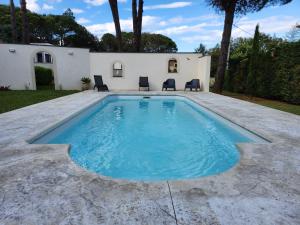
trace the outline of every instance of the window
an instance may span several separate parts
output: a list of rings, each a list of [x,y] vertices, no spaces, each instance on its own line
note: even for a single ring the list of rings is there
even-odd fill
[[[168,73],[177,73],[178,72],[177,65],[177,60],[175,59],[170,59],[168,65]]]
[[[52,58],[50,54],[46,53],[45,54],[45,63],[52,63]]]
[[[113,64],[113,77],[121,77],[123,76],[123,72],[122,68],[123,68],[122,64],[119,62],[117,62]]]
[[[53,63],[52,57],[49,53],[45,52],[38,52],[37,54],[36,52],[35,63]]]
[[[43,56],[42,52],[40,52],[36,54],[36,60],[37,58],[36,62],[39,63],[43,63]]]

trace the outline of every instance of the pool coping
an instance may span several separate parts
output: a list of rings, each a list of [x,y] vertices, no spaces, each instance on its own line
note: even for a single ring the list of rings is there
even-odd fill
[[[193,219],[198,221],[202,217],[211,218],[211,214],[201,216],[203,207],[207,207],[213,211],[213,215],[220,223],[227,224],[232,219],[234,224],[241,224],[241,218],[247,217],[252,224],[260,224],[255,222],[263,220],[261,216],[257,215],[257,211],[253,212],[247,207],[238,203],[236,199],[240,199],[241,202],[247,201],[252,203],[256,210],[267,202],[269,204],[276,202],[277,207],[268,207],[267,212],[271,214],[280,214],[287,221],[292,224],[300,220],[299,215],[293,214],[293,219],[282,209],[288,204],[289,212],[293,212],[300,207],[300,192],[299,188],[300,180],[300,166],[297,160],[300,156],[300,142],[297,124],[300,120],[300,117],[254,104],[210,93],[170,92],[124,92],[102,93],[89,91],[52,100],[0,115],[0,124],[3,131],[0,135],[0,153],[2,157],[0,167],[4,170],[12,164],[19,165],[22,161],[17,154],[21,153],[32,158],[32,164],[36,163],[35,159],[44,153],[38,149],[51,153],[58,151],[60,156],[64,159],[65,166],[71,167],[71,171],[84,179],[90,179],[102,182],[111,182],[119,187],[131,185],[138,186],[146,184],[155,189],[157,186],[169,189],[175,216],[176,220],[192,224]],[[183,96],[231,122],[243,128],[251,131],[253,127],[258,126],[254,133],[266,138],[273,142],[264,144],[247,143],[237,144],[241,155],[239,163],[229,170],[217,175],[190,179],[167,181],[135,181],[123,179],[117,179],[97,174],[86,170],[73,162],[68,153],[70,145],[52,145],[30,144],[25,143],[29,136],[34,137],[38,134],[46,133],[100,101],[105,97],[112,94],[129,95],[160,95]],[[47,129],[37,129],[30,125],[51,112],[43,108],[49,104],[49,110],[57,104],[63,107],[57,110],[63,110],[69,100],[75,101],[77,95],[81,100],[80,108],[75,104],[71,113],[63,118],[54,118],[55,123],[49,124],[46,118],[42,124],[47,124]],[[36,120],[30,119],[27,124],[26,120],[23,127],[18,124],[19,120],[24,121],[27,115],[41,112],[46,114],[37,116]],[[1,146],[1,138],[7,133],[15,134],[18,129],[26,129],[17,136],[13,136]],[[244,212],[244,217],[231,218],[230,215],[223,215],[224,210],[232,213],[237,212],[234,206],[238,206],[238,210]],[[242,106],[263,113],[259,115],[247,111],[241,112],[234,108],[235,103],[237,108]],[[199,207],[193,203],[194,199],[200,200],[209,205]],[[263,203],[253,203],[252,199],[261,198],[265,199]],[[276,134],[276,126],[286,128],[282,137],[279,128]],[[38,152],[33,157],[29,153],[34,149]],[[256,181],[261,175],[265,178],[258,183]],[[236,112],[235,118],[227,112]],[[273,194],[264,194],[264,189]],[[273,121],[268,119],[269,115],[274,117]],[[20,135],[27,138],[20,141]],[[263,122],[254,122],[261,118]],[[264,125],[264,121],[273,123]],[[17,175],[22,171],[13,171]],[[223,105],[217,106],[219,100]],[[83,181],[82,185],[90,185]],[[250,119],[245,118],[249,113]],[[9,118],[8,122],[3,120]],[[58,157],[54,162],[59,161]],[[31,133],[27,131],[35,130]],[[257,219],[253,223],[253,218]],[[15,157],[19,160],[14,161]],[[275,186],[279,184],[284,186]],[[2,218],[0,213],[0,222]],[[291,128],[291,136],[289,134]]]

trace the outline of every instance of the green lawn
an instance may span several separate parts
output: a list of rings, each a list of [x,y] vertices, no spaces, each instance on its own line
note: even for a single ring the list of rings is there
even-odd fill
[[[43,90],[39,90],[37,91],[0,91],[0,113],[8,112],[9,111],[20,108],[37,103],[41,102],[60,97],[78,92],[79,91],[65,91]]]
[[[272,100],[262,98],[254,97],[250,97],[243,94],[234,93],[230,92],[223,91],[222,94],[227,96],[243,100],[251,102],[258,104],[276,109],[287,112],[292,113],[298,115],[300,115],[300,105],[295,105],[284,102]]]

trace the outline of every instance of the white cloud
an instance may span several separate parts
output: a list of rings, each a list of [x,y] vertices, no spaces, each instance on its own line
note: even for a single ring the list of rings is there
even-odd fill
[[[47,2],[54,3],[59,3],[63,1],[61,0],[47,0]]]
[[[219,39],[220,41],[222,34],[222,30],[221,30],[215,29],[217,30],[204,30],[198,34],[195,35],[182,37],[181,40],[182,40],[189,43],[204,43],[209,44],[218,42]]]
[[[42,7],[43,10],[51,10],[55,8],[51,5],[47,5],[49,4],[44,3]]]
[[[41,7],[38,5],[37,0],[27,0],[27,9],[28,9],[33,12],[37,12],[41,10]]]
[[[39,4],[40,1],[36,0],[27,0],[26,3],[27,1],[26,7],[27,5],[27,9],[33,12],[40,12],[42,10],[50,10],[54,9],[53,3],[58,3],[62,1],[63,0],[47,0],[48,4],[47,3],[43,3],[43,5]]]
[[[200,23],[192,25],[185,25],[179,26],[167,27],[167,28],[155,31],[155,33],[159,33],[167,35],[177,35],[189,33],[196,33],[204,31],[204,28],[213,27],[217,27],[221,25],[222,25],[222,23],[216,22],[202,22],[204,23]]]
[[[234,38],[237,37],[246,37],[253,36],[254,34],[255,27],[258,23],[260,26],[260,31],[269,34],[277,34],[278,36],[289,31],[293,25],[300,21],[300,17],[287,16],[283,16],[279,15],[277,16],[273,16],[260,19],[250,19],[246,17],[243,17],[236,25],[240,28],[234,27],[232,35]]]
[[[237,24],[238,28],[233,26],[232,35],[233,38],[242,37],[253,37],[256,24],[260,23],[260,31],[271,35],[275,34],[281,37],[285,35],[298,20],[299,23],[300,18],[295,17],[291,16],[283,16],[279,15],[258,19],[250,19],[246,17],[241,18]],[[178,35],[183,34],[185,35],[180,37],[180,40],[192,44],[200,43],[200,42],[210,46],[212,46],[221,41],[223,29],[223,26],[221,25],[216,29],[215,29],[207,24],[209,26],[201,26],[203,27],[195,26],[186,26],[178,27],[177,31],[175,27],[166,29],[162,32],[168,33],[171,35]]]
[[[165,19],[153,16],[143,16],[143,32],[160,33],[169,36],[174,39],[182,41],[192,45],[200,43],[200,42],[212,47],[213,46],[221,41],[223,29],[223,16],[212,14],[209,14],[196,17],[191,17],[177,16]],[[260,31],[269,34],[273,35],[274,33],[278,36],[284,36],[287,31],[295,24],[300,22],[300,17],[276,15],[277,16],[273,16],[257,19],[258,18],[251,19],[247,17],[242,18],[235,23],[243,30],[233,27],[232,36],[233,38],[240,37],[252,37],[257,23],[260,23]],[[114,22],[108,22],[106,23],[96,24],[87,26],[87,29],[96,35],[101,37],[105,33],[115,33]],[[132,20],[130,17],[127,19],[121,19],[120,22],[122,31],[132,31]]]
[[[95,6],[100,6],[108,2],[106,1],[108,0],[84,0],[84,2],[90,5]],[[125,0],[119,0],[118,2],[119,2],[123,3],[127,1]]]
[[[101,36],[106,33],[110,33],[114,34],[115,32],[115,27],[113,22],[108,22],[106,23],[96,24],[88,26],[87,27],[88,30],[94,34],[98,36]],[[143,31],[147,31],[159,21],[159,19],[158,17],[150,16],[143,16]],[[132,31],[132,19],[130,18],[126,19],[122,19],[120,20],[121,28],[122,31]]]
[[[162,4],[154,5],[144,6],[144,10],[162,9],[170,9],[186,7],[192,5],[192,2],[174,2],[172,3],[166,4]]]
[[[88,19],[84,18],[78,18],[76,21],[80,24],[86,24],[92,22]]]
[[[85,3],[86,1],[86,3],[94,6],[98,6],[102,5],[108,1],[106,0],[84,0]]]
[[[71,11],[75,14],[80,14],[84,12],[84,10],[77,8],[71,8]]]

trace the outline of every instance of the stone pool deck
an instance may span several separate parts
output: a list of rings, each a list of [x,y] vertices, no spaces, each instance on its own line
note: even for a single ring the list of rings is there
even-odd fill
[[[110,93],[102,93],[87,91],[30,106],[0,115],[0,224],[56,224],[154,224],[226,224],[230,225],[281,224],[300,224],[300,116],[287,113],[239,100],[210,93],[166,92],[148,92],[143,94],[175,94],[185,96],[247,129],[252,131],[269,140],[271,143],[257,144],[238,144],[241,154],[241,162],[229,171],[219,175],[190,180],[157,182],[133,182],[108,178],[87,171],[74,164],[68,155],[69,145],[30,145],[26,141],[52,127],[100,100]],[[126,94],[141,94],[141,92],[126,92]]]

